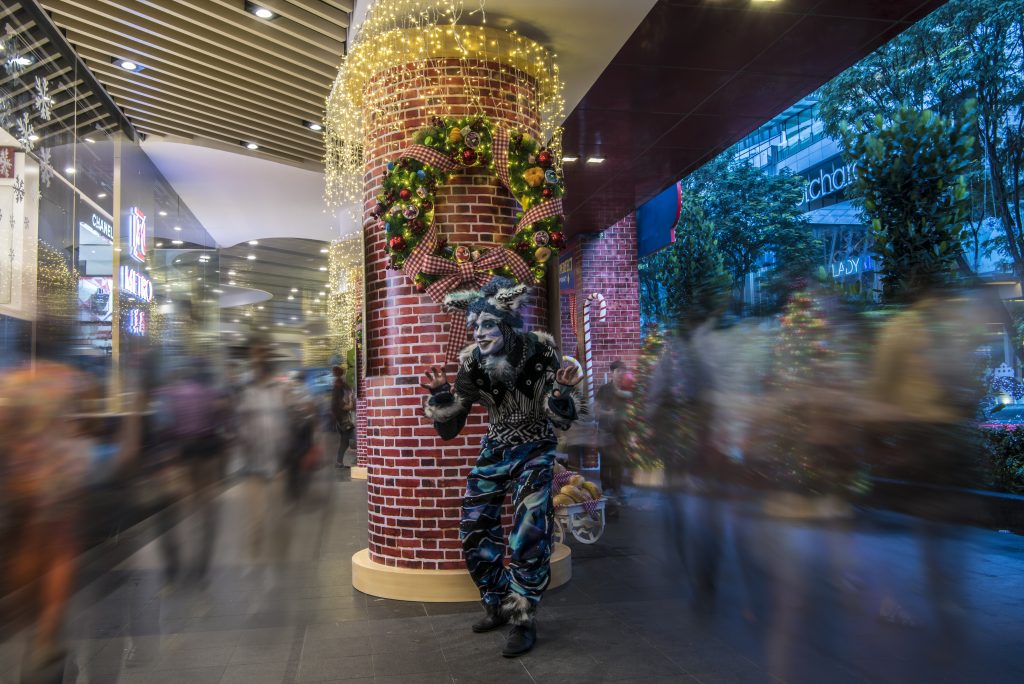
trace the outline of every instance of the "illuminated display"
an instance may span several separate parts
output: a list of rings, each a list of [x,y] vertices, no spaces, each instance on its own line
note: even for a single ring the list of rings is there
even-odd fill
[[[128,295],[147,302],[151,301],[153,297],[153,289],[151,281],[148,278],[129,266],[123,265],[120,269],[120,287],[121,291]]]
[[[145,262],[146,258],[146,242],[147,238],[146,229],[146,215],[137,207],[132,207],[129,211],[128,231],[129,241],[129,255],[138,262]]]

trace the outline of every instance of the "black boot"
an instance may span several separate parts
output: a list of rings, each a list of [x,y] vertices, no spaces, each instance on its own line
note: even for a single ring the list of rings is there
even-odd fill
[[[508,617],[500,606],[496,606],[485,604],[486,615],[482,619],[472,625],[472,631],[476,633],[482,633],[494,630],[508,623]]]
[[[503,656],[508,658],[515,657],[525,654],[531,650],[535,644],[536,640],[536,628],[532,621],[527,624],[515,625],[509,633],[504,647],[502,653]]]

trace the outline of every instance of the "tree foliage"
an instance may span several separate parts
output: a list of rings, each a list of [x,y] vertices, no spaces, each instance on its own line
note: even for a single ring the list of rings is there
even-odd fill
[[[1024,118],[1020,115],[1024,99],[1024,13],[1019,0],[951,0],[932,14],[820,89],[820,114],[827,133],[838,139],[844,126],[869,123],[877,116],[890,123],[903,108],[930,109],[940,116],[955,119],[967,101],[977,101],[974,133],[978,141],[973,165],[964,174],[975,201],[968,226],[974,233],[975,250],[980,249],[978,227],[985,216],[997,217],[1003,229],[998,246],[1006,253],[1018,278],[1024,279],[1024,223],[1020,212],[1024,167]]]
[[[765,281],[772,300],[781,307],[785,292],[792,289],[793,281],[808,275],[815,261],[819,247],[802,216],[799,206],[803,198],[805,179],[788,171],[772,176],[748,163],[735,161],[731,152],[727,152],[690,176],[684,183],[690,190],[700,196],[708,218],[714,225],[716,238],[735,288],[737,304],[742,302],[746,277],[767,260],[768,272]]]
[[[964,175],[973,161],[975,117],[972,103],[967,103],[957,123],[928,110],[900,109],[888,124],[882,115],[844,132],[847,149],[857,161],[857,173],[854,181],[856,199],[871,222],[872,237],[882,279],[883,298],[889,301],[946,285],[954,275],[967,233],[964,227],[970,203]]]
[[[707,218],[699,198],[688,192],[683,197],[679,220],[676,227],[676,240],[671,245],[643,260],[640,265],[641,306],[646,319],[656,321],[668,329],[685,331],[695,327],[722,309],[730,288],[730,278],[724,267],[722,255],[718,248],[714,227]]]

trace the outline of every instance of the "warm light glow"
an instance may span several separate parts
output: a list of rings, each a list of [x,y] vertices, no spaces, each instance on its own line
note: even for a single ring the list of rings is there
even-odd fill
[[[461,80],[460,93],[465,93],[469,110],[485,110],[484,103],[497,110],[496,116],[512,121],[540,120],[540,139],[560,157],[561,124],[564,118],[564,87],[556,61],[557,56],[541,45],[513,31],[486,25],[462,25],[459,17],[484,10],[484,2],[477,0],[464,9],[464,0],[380,0],[371,6],[366,19],[342,60],[328,100],[325,119],[325,198],[330,206],[352,205],[362,198],[367,129],[371,121],[375,130],[403,130],[402,110],[406,93],[401,89],[383,87],[389,73],[400,71],[418,74],[417,88],[425,103],[423,117],[451,115],[442,104],[449,87],[442,78],[429,76],[438,72],[438,59],[457,65],[448,80]],[[481,69],[488,71],[496,67],[524,86],[515,97],[494,101],[488,86],[480,80]],[[397,153],[408,141],[402,136],[394,136],[386,155]]]
[[[182,245],[184,241],[180,240],[172,240],[172,244],[177,245]]]
[[[252,254],[246,256],[247,260],[253,261],[251,260],[256,260],[256,255]]]
[[[76,174],[76,170],[74,166],[69,166],[64,169],[65,174],[72,175]]]
[[[259,149],[259,145],[253,142],[249,142],[245,144],[246,148],[254,151]]]
[[[122,68],[128,71],[134,71],[138,69],[138,64],[132,61],[128,60],[122,60],[117,64]]]
[[[586,160],[586,163],[591,164],[600,164],[604,162],[606,158],[600,157],[591,157]]]
[[[578,161],[578,157],[574,156],[563,156],[562,159],[563,163],[570,163]]]
[[[265,20],[271,20],[276,16],[273,12],[268,9],[261,7],[253,7],[253,14],[258,17]]]

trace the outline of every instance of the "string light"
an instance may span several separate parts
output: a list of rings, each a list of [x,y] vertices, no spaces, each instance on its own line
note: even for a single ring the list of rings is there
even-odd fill
[[[422,97],[425,117],[451,115],[440,107],[451,84],[459,83],[459,93],[465,95],[469,110],[484,113],[484,102],[512,121],[539,120],[541,137],[560,159],[561,127],[565,114],[564,90],[555,55],[539,44],[513,31],[487,26],[483,0],[472,11],[464,12],[464,0],[381,0],[370,8],[368,16],[342,61],[326,105],[325,129],[325,199],[330,206],[351,206],[361,201],[368,131],[395,131],[393,147],[384,153],[396,153],[406,142],[402,113],[408,109],[407,91],[388,86],[400,77],[406,83],[413,74],[413,89]],[[495,100],[488,79],[495,64],[516,86],[513,98]],[[464,17],[480,24],[461,24]]]

